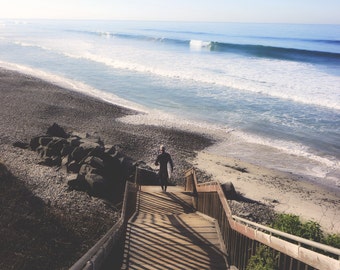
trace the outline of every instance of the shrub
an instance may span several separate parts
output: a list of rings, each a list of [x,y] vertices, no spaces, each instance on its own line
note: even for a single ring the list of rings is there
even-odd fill
[[[302,224],[298,216],[290,214],[278,214],[274,219],[272,226],[272,228],[291,234],[299,236],[301,235]]]
[[[318,223],[311,221],[307,221],[309,222],[303,223],[301,224],[300,236],[306,239],[312,240],[320,243],[323,237],[323,233],[321,229],[321,227]]]
[[[330,246],[340,249],[340,235],[338,234],[330,234],[328,235],[327,235],[323,238],[322,243],[323,243]]]
[[[274,270],[278,269],[277,264],[278,266],[278,255],[275,255],[275,254],[271,249],[266,246],[262,245],[262,246],[258,247],[255,254],[249,259],[248,264],[246,270]]]
[[[320,225],[316,222],[313,221],[301,222],[299,216],[291,214],[277,214],[272,224],[272,228],[294,235],[307,239],[328,245],[336,248],[340,248],[340,235],[336,234],[324,235]],[[260,246],[257,250],[255,255],[250,258],[247,266],[247,270],[258,270],[277,269],[278,254],[275,257],[275,253],[265,246]],[[325,252],[323,253],[332,257],[335,255],[331,254],[328,254]]]

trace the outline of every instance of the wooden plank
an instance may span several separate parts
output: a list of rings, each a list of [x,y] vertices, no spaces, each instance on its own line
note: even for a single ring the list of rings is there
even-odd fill
[[[192,198],[182,190],[171,187],[168,188],[172,192],[164,193],[159,192],[159,187],[147,187],[143,186],[140,193],[139,212],[135,218],[128,226],[125,244],[123,269],[226,269],[226,264],[224,260],[224,255],[220,249],[221,245],[220,239],[217,233],[216,224],[210,219],[206,219],[201,216],[194,213],[191,204]]]
[[[206,241],[203,245],[202,241],[196,240],[191,240],[187,238],[179,238],[175,240],[173,239],[175,238],[170,238],[165,239],[167,240],[166,244],[168,245],[179,246],[177,245],[183,246],[187,245],[214,246],[218,248],[219,248],[220,244],[220,242],[218,238],[214,238],[208,241]],[[150,246],[155,246],[159,245],[164,242],[165,238],[156,238],[152,240],[154,241],[144,241],[143,239],[137,240],[132,241],[134,242],[129,242],[129,244],[136,243],[140,244],[142,247],[143,245]]]
[[[143,257],[149,261],[147,262],[158,262],[162,260],[164,261],[171,260],[167,262],[170,263],[181,264],[184,260],[191,265],[199,265],[201,266],[213,263],[221,264],[225,267],[224,261],[218,252],[212,252],[211,250],[207,252],[202,248],[198,247],[197,245],[177,246],[171,246],[167,245],[159,246],[152,246],[130,245],[129,254],[125,254],[130,261],[134,259]],[[192,267],[187,269],[193,269]]]
[[[207,243],[211,241],[215,241],[219,239],[216,235],[216,233],[206,233],[202,235],[196,236],[194,237],[191,235],[180,233],[173,233],[169,234],[165,233],[160,233],[156,234],[152,233],[144,233],[133,231],[127,234],[127,236],[131,238],[131,237],[135,238],[146,239],[145,241],[151,243],[149,242],[153,242],[157,244],[157,241],[164,241],[164,240],[177,242],[181,240],[200,243],[203,244]]]

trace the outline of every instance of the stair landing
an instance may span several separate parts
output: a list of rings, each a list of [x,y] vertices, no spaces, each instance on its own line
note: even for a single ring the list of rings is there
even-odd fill
[[[142,186],[139,193],[138,212],[128,223],[127,234],[125,243],[123,263],[121,269],[227,269],[226,263],[218,231],[214,220],[201,214],[196,213],[192,206],[192,197],[180,187],[169,186],[167,192],[164,194],[159,186]]]

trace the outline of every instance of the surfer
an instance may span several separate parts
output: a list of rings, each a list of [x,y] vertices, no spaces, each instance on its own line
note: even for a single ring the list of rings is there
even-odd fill
[[[165,146],[161,144],[160,149],[161,153],[158,155],[156,160],[155,163],[156,166],[160,165],[159,173],[160,183],[161,187],[164,192],[166,192],[168,181],[173,170],[173,162],[171,157],[170,154],[165,151]]]

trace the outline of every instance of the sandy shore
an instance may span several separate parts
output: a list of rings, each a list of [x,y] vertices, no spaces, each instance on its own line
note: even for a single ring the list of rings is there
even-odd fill
[[[272,206],[275,211],[290,214],[294,214],[300,216],[303,221],[310,220],[317,222],[322,226],[323,230],[332,233],[340,233],[340,199],[337,193],[320,186],[314,184],[299,176],[294,175],[290,173],[285,173],[250,164],[237,159],[219,156],[205,151],[199,151],[197,157],[192,161],[193,165],[211,175],[211,178],[221,182],[232,182],[237,192],[240,192],[244,197]]]
[[[172,155],[175,163],[175,178],[179,184],[183,178],[183,172],[193,165],[211,175],[213,179],[221,182],[232,181],[236,190],[249,199],[272,205],[277,211],[299,215],[305,219],[319,222],[326,231],[340,233],[340,202],[339,193],[329,191],[292,174],[288,174],[248,164],[239,160],[224,157],[208,153],[204,149],[212,143],[209,139],[195,133],[168,128],[145,125],[134,125],[116,121],[119,117],[136,114],[136,112],[56,86],[38,79],[11,71],[0,69],[0,148],[1,160],[5,163],[11,162],[10,167],[15,168],[16,164],[11,151],[15,151],[11,146],[13,142],[20,140],[27,141],[33,136],[45,133],[48,127],[55,122],[65,128],[67,132],[71,131],[96,133],[108,144],[120,144],[126,154],[137,160],[142,160],[151,165],[154,160],[159,144],[165,144]]]

